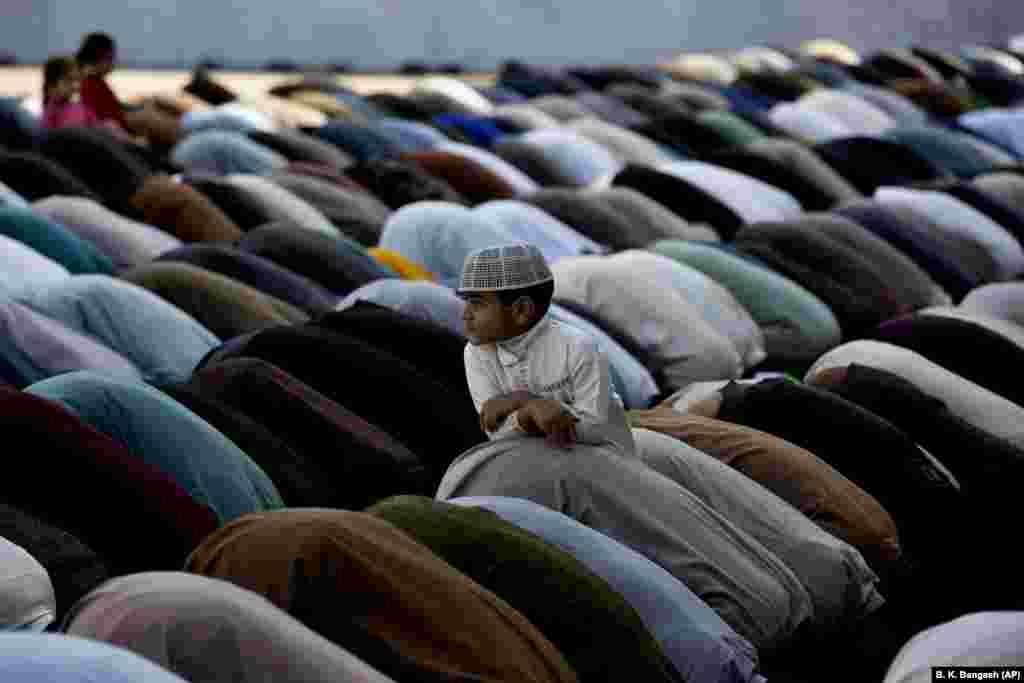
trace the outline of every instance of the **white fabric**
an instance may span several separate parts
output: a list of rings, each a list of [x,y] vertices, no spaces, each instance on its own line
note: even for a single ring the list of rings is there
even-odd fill
[[[40,119],[44,116],[45,107],[41,95],[34,94],[19,100],[18,106],[35,117]]]
[[[958,122],[967,129],[978,133],[982,136],[997,143],[1011,151],[1019,157],[1024,157],[1024,111],[995,108],[988,108],[968,112],[958,116]]]
[[[543,255],[535,245],[524,242],[510,244],[491,246],[473,250],[466,257],[460,281],[459,292],[484,292],[526,288],[551,281],[552,275]]]
[[[0,207],[27,209],[31,207],[27,200],[0,180]]]
[[[446,152],[474,161],[484,167],[500,176],[504,180],[510,184],[518,195],[524,195],[529,194],[539,189],[539,185],[531,178],[518,169],[499,157],[488,151],[462,143],[450,142],[445,142],[438,145],[435,149]]]
[[[276,220],[292,221],[303,228],[331,236],[337,236],[341,234],[338,228],[318,209],[288,190],[264,177],[250,174],[230,174],[224,177],[230,183],[243,191],[257,202]]]
[[[684,54],[673,61],[670,65],[673,71],[677,71],[685,74],[693,80],[701,80],[722,85],[731,85],[739,76],[738,69],[724,59],[710,54]]]
[[[808,55],[828,59],[852,66],[861,65],[861,59],[857,52],[850,47],[833,39],[821,38],[807,41],[800,46],[800,51]]]
[[[1003,51],[980,45],[972,45],[962,48],[961,52],[970,59],[993,63],[998,65],[1015,76],[1019,76],[1024,75],[1024,65],[1021,60]]]
[[[801,204],[789,193],[755,178],[712,164],[694,161],[680,161],[659,166],[658,170],[681,178],[710,194],[731,209],[747,223],[762,221],[783,221],[800,216],[803,212]]]
[[[61,264],[43,255],[23,243],[0,234],[0,295],[13,296],[20,292],[60,282],[70,277],[71,273]]]
[[[463,317],[465,302],[457,296],[451,288],[433,282],[422,280],[413,281],[396,278],[380,278],[353,291],[337,303],[334,310],[339,311],[352,307],[362,300],[380,305],[410,316],[429,321],[446,328],[461,337],[465,336],[465,327]]]
[[[877,590],[878,578],[855,548],[826,532],[793,506],[737,470],[671,436],[644,429],[634,429],[638,457],[656,471],[679,484],[775,554],[792,569],[804,585],[814,605],[811,623],[828,630],[853,622],[880,607],[885,600]]]
[[[1024,612],[1015,611],[973,613],[922,631],[906,643],[894,659],[884,679],[884,683],[932,683],[931,667],[940,666],[972,667],[995,666],[1021,666],[1024,661]]]
[[[775,554],[686,489],[650,468],[636,456],[623,456],[608,448],[581,446],[563,452],[538,439],[512,438],[481,444],[456,458],[443,476],[435,497],[442,500],[458,496],[499,496],[529,500],[574,519],[628,547],[664,568],[688,587],[736,631],[765,651],[789,641],[794,631],[813,614],[811,597],[795,573]]]
[[[574,184],[582,186],[591,184],[603,175],[613,175],[622,170],[623,165],[607,147],[562,125],[557,128],[545,128],[532,130],[520,136],[519,140],[536,147],[547,160],[564,174],[573,178]]]
[[[413,92],[432,93],[437,93],[453,100],[469,111],[479,115],[490,115],[494,109],[493,104],[482,95],[467,84],[454,78],[443,76],[429,76],[418,80],[413,86]]]
[[[55,619],[57,607],[54,589],[47,570],[32,556],[26,550],[4,538],[0,538],[0,632],[25,628],[41,631]]]
[[[525,103],[514,103],[497,106],[492,112],[492,116],[498,117],[529,130],[545,128],[557,128],[562,124],[549,114],[532,105]]]
[[[784,72],[794,68],[795,64],[791,59],[777,50],[770,48],[757,46],[743,49],[731,56],[731,61],[742,68],[748,69],[752,71],[771,71]]]
[[[1024,328],[1024,282],[1007,282],[990,284],[975,288],[966,295],[958,306],[968,312],[1008,321]]]
[[[704,318],[714,329],[732,342],[744,363],[745,367],[752,367],[766,358],[764,334],[749,313],[727,289],[701,271],[659,254],[642,250],[628,250],[609,257],[609,261],[626,270],[622,272],[643,272],[672,287],[699,310]]]
[[[860,340],[841,345],[820,357],[806,374],[805,381],[824,369],[847,366],[854,363],[875,367],[898,375],[916,386],[925,393],[944,402],[951,412],[975,426],[1010,442],[1019,448],[1024,448],[1024,408],[954,373],[908,349],[877,341]]]
[[[897,124],[895,120],[884,111],[865,100],[853,94],[834,89],[822,88],[808,93],[797,100],[796,105],[816,112],[821,112],[839,121],[856,135],[879,135]]]
[[[474,212],[500,224],[519,238],[536,245],[549,263],[566,256],[605,253],[605,248],[536,206],[515,200],[496,200],[484,203],[474,208]]]
[[[1006,229],[984,214],[951,195],[942,192],[895,187],[879,187],[873,198],[884,204],[903,205],[922,212],[946,233],[956,238],[967,239],[979,245],[990,254],[998,267],[993,279],[1008,280],[1024,272],[1024,249],[1019,241]]]
[[[567,127],[591,139],[607,148],[622,162],[653,166],[672,162],[675,158],[650,139],[622,127],[597,118],[588,116],[568,122]]]
[[[578,302],[628,334],[661,364],[669,388],[678,389],[693,381],[735,378],[742,373],[743,363],[734,345],[706,322],[697,309],[673,289],[666,288],[655,278],[646,274],[625,272],[604,257],[596,256],[564,258],[552,265],[555,281],[555,298]]]
[[[598,446],[612,444],[625,454],[634,453],[634,443],[626,418],[622,401],[612,386],[608,359],[589,335],[545,317],[525,334],[510,340],[480,346],[466,344],[464,358],[469,390],[479,414],[487,400],[515,391],[524,391],[557,401],[579,421],[576,425],[577,442]],[[524,434],[513,413],[495,432],[487,434],[491,440]]]
[[[769,118],[774,125],[795,138],[813,143],[822,143],[852,135],[851,131],[843,122],[831,115],[824,112],[811,110],[800,106],[794,103],[785,102],[774,106],[768,112]]]

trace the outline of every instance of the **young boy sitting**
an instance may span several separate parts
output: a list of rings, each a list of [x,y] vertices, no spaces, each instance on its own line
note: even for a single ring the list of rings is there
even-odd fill
[[[468,384],[484,430],[491,440],[512,436],[543,436],[554,446],[568,448],[574,443],[611,446],[625,454],[634,453],[634,442],[621,401],[611,384],[608,360],[592,338],[578,330],[547,318],[547,313],[555,287],[552,274],[538,248],[526,242],[476,249],[465,260],[458,294],[466,301],[463,319],[468,342],[464,354]]]

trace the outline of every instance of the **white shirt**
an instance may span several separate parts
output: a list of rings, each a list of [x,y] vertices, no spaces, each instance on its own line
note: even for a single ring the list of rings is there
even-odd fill
[[[545,317],[525,334],[502,342],[478,346],[467,344],[464,355],[468,385],[478,414],[487,400],[515,391],[526,391],[532,394],[557,401],[579,421],[576,425],[576,436],[579,443],[594,445],[613,445],[628,455],[634,453],[634,443],[621,400],[612,387],[608,360],[591,337],[580,331]],[[487,435],[492,440],[524,433],[514,412],[497,430]]]

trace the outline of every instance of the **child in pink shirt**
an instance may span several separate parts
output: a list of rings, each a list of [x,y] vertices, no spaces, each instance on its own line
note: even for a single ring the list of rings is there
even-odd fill
[[[72,126],[95,126],[103,123],[98,115],[78,99],[78,95],[80,79],[76,62],[72,57],[59,56],[50,58],[44,66],[43,100],[44,104],[43,128],[56,128]]]

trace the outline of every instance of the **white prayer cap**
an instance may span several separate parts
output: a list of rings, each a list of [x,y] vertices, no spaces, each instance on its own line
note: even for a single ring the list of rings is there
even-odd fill
[[[461,294],[475,292],[499,291],[518,289],[553,281],[553,276],[541,252],[535,245],[523,242],[481,248],[470,252],[465,259],[460,286],[457,291]]]
[[[48,573],[44,567],[24,549],[4,538],[0,538],[0,631],[21,630],[43,631],[56,617],[56,602],[54,590]]]

